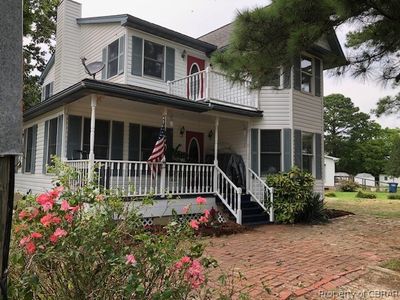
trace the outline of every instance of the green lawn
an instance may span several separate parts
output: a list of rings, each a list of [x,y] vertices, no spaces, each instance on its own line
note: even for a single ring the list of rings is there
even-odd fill
[[[335,192],[336,197],[332,198],[328,197],[325,198],[325,204],[327,208],[343,210],[351,212],[356,214],[363,215],[370,215],[379,217],[390,218],[400,218],[400,200],[388,200],[387,197],[388,193],[380,192],[375,192],[377,199],[361,199],[355,198],[356,192]]]

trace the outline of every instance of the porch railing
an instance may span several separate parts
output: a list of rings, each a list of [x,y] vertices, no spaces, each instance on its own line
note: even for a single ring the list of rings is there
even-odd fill
[[[150,194],[155,196],[176,195],[203,194],[214,193],[213,181],[214,171],[214,165],[210,164],[197,164],[175,163],[170,162],[166,163],[153,163],[134,161],[119,161],[95,160],[95,173],[98,175],[94,178],[94,182],[100,190],[112,190],[124,197],[136,197],[146,196]],[[88,160],[81,160],[79,161],[68,161],[66,162],[78,172],[78,178],[71,181],[71,186],[81,186],[87,182],[89,162]]]
[[[242,224],[242,218],[241,201],[242,189],[237,187],[236,186],[219,167],[215,167],[215,179],[216,183],[215,184],[216,188],[215,192],[220,199],[235,217],[238,224]]]
[[[238,83],[234,83],[224,74],[207,68],[207,69],[191,75],[172,81],[168,81],[168,93],[185,98],[191,101],[203,101],[220,102],[223,104],[240,107],[253,109],[258,107],[258,92],[250,88],[251,84],[251,81],[245,81]]]
[[[247,175],[247,186],[248,192],[252,197],[265,211],[269,210],[269,214],[270,222],[274,222],[273,193],[273,188],[269,187],[261,177],[257,175],[254,171],[249,168],[247,170],[248,174]]]

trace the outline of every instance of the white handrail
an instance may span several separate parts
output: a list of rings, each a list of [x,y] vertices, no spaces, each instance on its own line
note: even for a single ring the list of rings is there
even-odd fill
[[[269,216],[270,222],[274,222],[274,210],[273,203],[274,201],[273,188],[268,186],[263,179],[259,176],[251,169],[247,167],[248,174],[247,178],[248,182],[247,187],[248,185],[248,192],[257,203],[267,212],[269,206]],[[269,202],[267,206],[267,202]]]
[[[242,218],[241,201],[242,189],[236,186],[218,166],[215,166],[216,178],[217,178],[216,183],[216,187],[215,192],[220,199],[229,210],[235,217],[238,224],[242,224]]]

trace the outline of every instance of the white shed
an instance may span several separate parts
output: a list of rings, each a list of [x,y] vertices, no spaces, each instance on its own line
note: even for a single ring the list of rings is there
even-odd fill
[[[371,187],[375,187],[375,177],[372,175],[368,173],[359,173],[354,177],[354,181],[359,184],[365,186]]]
[[[334,187],[335,183],[335,164],[338,160],[339,162],[339,158],[334,157],[330,156],[325,156],[324,158],[325,174],[324,187],[326,188],[330,188]]]

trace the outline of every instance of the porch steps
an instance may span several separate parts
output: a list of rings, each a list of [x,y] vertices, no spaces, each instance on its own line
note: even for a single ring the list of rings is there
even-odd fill
[[[247,194],[243,194],[241,198],[242,214],[242,224],[248,226],[253,226],[267,224],[269,223],[269,217],[267,213],[261,208],[259,204],[253,201],[251,201],[251,195]]]

